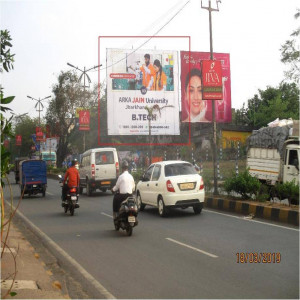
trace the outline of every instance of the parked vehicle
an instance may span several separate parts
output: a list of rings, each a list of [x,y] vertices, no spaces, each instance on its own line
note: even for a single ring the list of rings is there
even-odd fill
[[[35,195],[42,192],[42,196],[45,197],[47,185],[47,169],[46,162],[42,160],[24,160],[20,162],[19,167],[20,184],[21,194],[28,194],[28,196]]]
[[[114,224],[115,228],[118,231],[121,227],[121,229],[126,230],[126,235],[131,236],[133,231],[133,227],[134,227],[138,225],[137,214],[138,216],[138,208],[134,197],[128,197],[127,199],[122,202],[119,210],[118,215],[114,220]]]
[[[137,185],[137,203],[140,210],[143,211],[146,205],[150,205],[158,208],[159,216],[166,216],[168,213],[170,208],[180,208],[184,209],[192,206],[195,214],[200,214],[202,210],[205,196],[204,183],[202,178],[191,163],[184,161],[162,161],[150,165]]]
[[[253,132],[251,136],[248,137],[247,142],[248,151],[247,152],[247,166],[249,169],[249,173],[254,177],[258,178],[260,181],[269,185],[274,185],[278,182],[290,182],[294,180],[299,184],[299,160],[300,156],[299,133],[299,121],[293,121],[292,136],[291,133],[291,128],[287,126],[279,127],[267,127]]]
[[[119,175],[119,164],[117,152],[116,148],[94,148],[96,149],[91,149],[83,153],[79,169],[80,179],[80,193],[82,193],[84,188],[86,188],[86,194],[90,197],[95,189],[99,189],[103,192],[106,192],[107,189],[111,189],[115,184]]]
[[[66,197],[65,202],[67,202],[62,204],[64,211],[66,214],[69,210],[72,217],[76,208],[79,208],[78,199],[79,199],[79,195],[76,186],[69,188],[66,194]],[[60,184],[63,190],[63,177],[60,175],[58,175]]]
[[[19,173],[19,166],[20,162],[24,160],[28,160],[28,157],[19,157],[15,159],[14,170],[15,176],[15,180],[16,184],[18,184],[20,180]]]

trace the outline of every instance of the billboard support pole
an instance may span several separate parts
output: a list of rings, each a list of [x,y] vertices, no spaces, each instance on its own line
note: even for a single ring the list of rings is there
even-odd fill
[[[213,195],[219,195],[218,190],[217,171],[217,159],[216,161],[217,155],[217,150],[216,152],[217,146],[217,141],[216,126],[215,105],[215,101],[211,99],[212,103],[212,108],[213,128],[213,159],[214,179],[214,190]],[[218,4],[218,3],[222,1],[216,0],[217,8],[217,9],[211,7],[211,0],[209,0],[209,6],[205,8],[202,4],[202,0],[201,1],[201,8],[206,9],[208,10],[209,14],[209,20],[210,40],[210,59],[213,60],[213,49],[212,28],[212,17],[211,12],[214,11],[219,11]]]

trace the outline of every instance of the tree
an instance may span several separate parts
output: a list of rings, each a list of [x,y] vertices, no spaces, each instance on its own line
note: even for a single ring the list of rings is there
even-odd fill
[[[276,88],[272,87],[268,87],[264,90],[259,90],[259,94],[254,95],[254,97],[248,100],[248,106],[246,109],[244,103],[242,108],[236,111],[235,120],[237,125],[247,125],[254,126],[259,128],[265,126],[270,122],[275,120],[277,118],[282,119],[286,119],[291,118],[297,120],[299,119],[299,102],[298,97],[299,93],[299,89],[295,83],[287,83],[283,82]]]
[[[10,165],[10,153],[4,146],[4,139],[13,137],[12,126],[12,116],[8,120],[3,114],[11,110],[7,105],[11,103],[15,97],[14,96],[4,97],[3,86],[0,86],[0,110],[1,132],[0,131],[1,139],[1,186],[3,186],[2,178],[6,176],[9,171]],[[10,52],[10,47],[12,47],[11,40],[12,40],[9,31],[5,30],[0,30],[0,46],[1,50],[0,54],[0,74],[4,71],[9,72],[9,70],[13,68],[14,56],[15,54],[12,55]]]
[[[84,94],[77,77],[74,71],[63,72],[63,70],[58,77],[58,83],[54,85],[52,90],[54,94],[54,98],[50,102],[46,114],[46,122],[50,129],[51,134],[59,137],[57,152],[57,165],[61,166],[63,161],[68,154],[72,153],[70,142],[70,137],[76,133],[78,134],[78,127],[76,127],[76,108],[87,107],[86,102],[90,97],[90,92],[88,91]],[[81,136],[80,138],[81,142],[82,143]]]
[[[300,55],[299,46],[297,50],[297,41],[299,38],[300,31],[300,27],[298,27],[291,35],[292,39],[286,41],[284,45],[282,45],[280,50],[281,52],[281,62],[288,65],[289,66],[289,70],[285,72],[285,74],[286,78],[297,83],[299,83],[300,71],[299,65],[300,59]],[[300,10],[298,9],[297,8],[297,12],[294,17],[298,19],[300,15]]]

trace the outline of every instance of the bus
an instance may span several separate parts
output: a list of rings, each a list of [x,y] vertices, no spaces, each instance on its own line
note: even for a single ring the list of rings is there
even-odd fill
[[[45,161],[46,161],[47,165],[50,165],[56,167],[56,162],[57,158],[56,156],[56,152],[52,151],[51,152],[49,151],[42,151],[41,154],[41,159]]]

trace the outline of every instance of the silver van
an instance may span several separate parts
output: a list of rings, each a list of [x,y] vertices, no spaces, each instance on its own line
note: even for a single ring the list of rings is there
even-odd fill
[[[80,193],[82,193],[84,188],[86,188],[86,195],[91,196],[93,191],[99,189],[104,192],[108,189],[111,189],[115,184],[119,175],[119,164],[117,150],[114,148],[94,148],[96,149],[91,149],[83,153],[79,169],[80,179]]]

